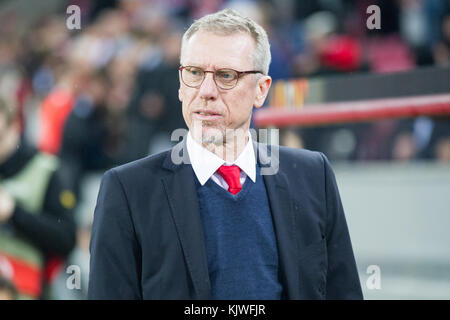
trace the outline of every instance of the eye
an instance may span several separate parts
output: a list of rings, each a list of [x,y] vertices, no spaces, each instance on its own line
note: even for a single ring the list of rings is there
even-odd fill
[[[201,76],[203,72],[200,68],[192,67],[186,67],[185,69],[190,75],[195,76]]]
[[[233,70],[218,70],[217,72],[216,70],[216,78],[224,81],[231,81],[236,79],[237,75],[235,71]]]

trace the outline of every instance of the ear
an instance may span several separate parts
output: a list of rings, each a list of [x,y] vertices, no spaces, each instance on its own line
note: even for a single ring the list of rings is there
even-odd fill
[[[269,76],[263,76],[258,79],[257,83],[256,94],[254,103],[254,107],[259,108],[263,105],[266,98],[268,94],[272,81],[271,77]]]
[[[178,73],[179,75],[179,84],[178,97],[180,102],[182,102],[183,101],[182,96],[182,83],[180,72]]]

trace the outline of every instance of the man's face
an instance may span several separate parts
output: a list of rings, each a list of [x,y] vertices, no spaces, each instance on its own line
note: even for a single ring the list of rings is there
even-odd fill
[[[202,138],[199,142],[219,144],[225,137],[227,129],[241,129],[244,133],[248,131],[253,106],[258,108],[262,106],[269,90],[271,82],[271,78],[267,76],[250,74],[241,76],[234,88],[228,90],[224,90],[216,86],[212,73],[206,73],[204,81],[199,88],[193,88],[186,86],[180,78],[179,98],[182,103],[183,116],[187,126],[192,132],[201,127]],[[249,34],[237,33],[226,36],[217,35],[213,33],[198,30],[185,45],[181,61],[183,66],[192,66],[199,67],[207,71],[214,71],[218,69],[228,68],[238,71],[247,71],[254,70],[252,58],[254,47],[254,41]],[[200,115],[201,111],[212,115]],[[194,133],[194,139],[198,140]]]

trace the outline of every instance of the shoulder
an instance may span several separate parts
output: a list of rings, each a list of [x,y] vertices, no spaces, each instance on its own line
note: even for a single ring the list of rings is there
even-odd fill
[[[311,186],[322,188],[324,183],[326,183],[328,174],[332,174],[332,170],[327,158],[323,153],[304,149],[297,149],[281,146],[269,146],[262,144],[258,144],[258,153],[257,157],[262,169],[264,168],[266,174],[270,175],[275,174],[285,177],[291,185],[300,187]]]
[[[305,149],[291,148],[283,146],[268,146],[264,144],[258,143],[258,156],[260,160],[265,158],[264,154],[268,154],[269,161],[273,161],[269,158],[277,159],[279,167],[282,171],[289,171],[292,169],[319,170],[323,171],[328,161],[326,157],[323,153],[317,151],[313,151]]]
[[[328,164],[328,161],[325,155],[321,152],[304,149],[297,149],[285,147],[280,147],[279,165],[281,170],[288,173],[288,174],[294,171],[298,174],[302,174],[307,178],[320,178],[322,179],[325,172],[325,168]]]
[[[163,166],[165,159],[170,155],[171,149],[165,151],[136,160],[113,168],[106,171],[104,175],[104,179],[109,176],[114,176],[122,183],[137,183],[140,181],[146,181],[160,177],[167,173]]]
[[[314,164],[312,165],[322,164],[323,166],[323,162],[325,155],[321,152],[304,149],[291,148],[282,146],[280,146],[279,150],[280,156],[280,160],[282,159],[299,162],[306,164]]]

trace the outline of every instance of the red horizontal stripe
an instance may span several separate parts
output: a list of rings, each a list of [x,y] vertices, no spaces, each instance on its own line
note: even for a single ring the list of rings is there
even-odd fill
[[[337,123],[367,121],[385,118],[395,118],[414,117],[424,115],[450,115],[450,94],[421,96],[403,98],[383,99],[379,99],[363,101],[305,105],[302,109],[267,108],[256,110],[254,118],[255,124],[259,127],[275,126],[282,127],[300,125],[315,125]]]

